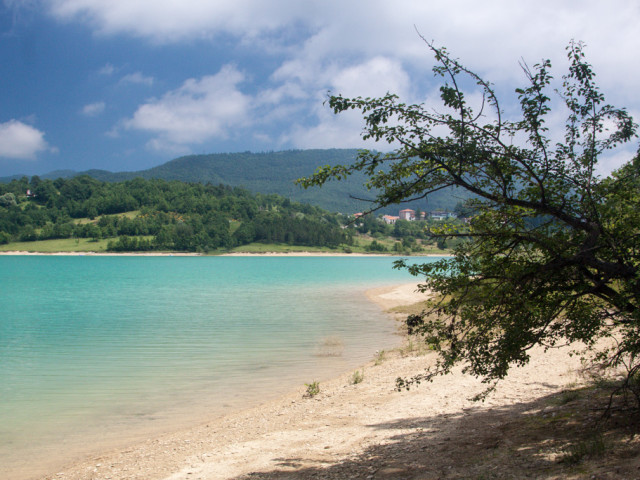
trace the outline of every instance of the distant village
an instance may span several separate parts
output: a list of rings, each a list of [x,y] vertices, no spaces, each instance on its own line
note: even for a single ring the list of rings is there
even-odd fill
[[[426,220],[430,219],[439,221],[449,219],[454,219],[458,217],[455,213],[446,211],[439,210],[430,212],[417,212],[411,209],[404,209],[399,211],[398,216],[389,215],[385,215],[381,217],[384,222],[391,225],[395,224],[397,220],[415,221],[418,220]],[[353,215],[357,218],[362,217],[364,214],[360,212]]]

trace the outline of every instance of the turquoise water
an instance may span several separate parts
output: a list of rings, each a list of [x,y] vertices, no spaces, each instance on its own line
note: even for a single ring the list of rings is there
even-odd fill
[[[77,456],[192,422],[205,414],[213,415],[251,404],[316,379],[328,378],[370,359],[376,350],[396,344],[395,325],[363,295],[367,288],[415,281],[408,273],[391,269],[394,258],[384,257],[103,257],[81,256],[2,256],[0,264],[0,476],[18,478],[27,457],[40,459],[31,473],[38,473]]]

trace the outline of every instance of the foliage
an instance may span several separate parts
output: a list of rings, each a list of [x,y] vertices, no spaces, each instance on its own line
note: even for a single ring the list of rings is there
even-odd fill
[[[377,352],[376,353],[374,360],[374,365],[378,366],[382,364],[386,359],[386,354],[385,350],[381,350]]]
[[[14,194],[10,192],[0,195],[0,206],[9,207],[17,205],[16,199]]]
[[[306,388],[306,391],[305,396],[311,398],[319,394],[320,392],[320,385],[318,381],[314,381],[308,384],[305,384]]]
[[[379,243],[375,240],[373,240],[365,249],[369,252],[385,252],[388,250],[387,249],[383,244]]]
[[[136,179],[118,183],[106,183],[87,176],[80,176],[69,179],[43,180],[35,176],[30,179],[15,180],[0,187],[0,243],[74,238],[109,239],[108,249],[116,252],[159,250],[203,252],[230,248],[255,242],[284,243],[289,245],[335,247],[352,240],[341,228],[343,221],[341,217],[308,205],[299,204],[277,195],[252,194],[240,188],[186,183],[174,181]],[[232,220],[237,227],[233,233],[230,226]],[[33,192],[35,196],[26,196],[28,190]]]
[[[364,176],[355,175],[353,181],[334,184],[320,190],[305,190],[294,186],[294,180],[302,176],[310,174],[318,165],[334,165],[351,161],[357,156],[357,149],[309,149],[258,153],[247,152],[193,155],[177,158],[159,166],[142,171],[114,173],[102,170],[90,170],[79,175],[88,176],[100,181],[120,183],[140,178],[147,180],[159,179],[161,180],[218,185],[222,184],[246,189],[254,193],[280,195],[296,202],[311,204],[333,212],[355,213],[370,207],[370,193],[361,186]],[[459,196],[451,191],[444,191],[430,199],[428,209],[438,208],[453,209]],[[422,202],[411,207],[424,209],[428,206]],[[45,183],[39,194],[53,193],[44,191],[49,186]],[[0,178],[0,182],[9,183],[13,178]],[[384,213],[396,214],[393,208]],[[77,176],[74,172],[68,173]]]
[[[360,371],[361,370],[356,370],[351,376],[348,382],[352,385],[361,384],[364,380],[364,370]]]
[[[581,342],[592,348],[600,338],[616,335],[621,341],[595,358],[613,367],[625,361],[634,365],[630,375],[638,373],[640,348],[640,155],[605,180],[595,175],[599,156],[635,137],[637,126],[625,110],[608,105],[595,83],[595,74],[583,55],[583,44],[572,42],[567,48],[570,67],[554,97],[550,62],[545,60],[531,68],[522,63],[527,85],[517,90],[522,116],[512,121],[506,118],[492,85],[451,57],[446,50],[426,42],[436,58],[435,76],[444,79],[440,88],[443,111],[404,103],[393,93],[380,98],[330,96],[329,104],[336,113],[359,109],[366,123],[363,138],[386,142],[395,148],[390,154],[363,150],[354,164],[319,168],[313,176],[299,180],[306,188],[363,171],[368,176],[367,186],[377,190],[378,207],[427,196],[452,185],[473,194],[464,211],[475,213],[465,233],[432,228],[431,237],[442,242],[465,235],[471,240],[457,245],[453,257],[434,263],[408,266],[398,262],[416,276],[424,277],[423,291],[432,290],[439,294],[426,311],[412,318],[412,328],[440,353],[438,366],[411,380],[399,380],[399,389],[448,371],[461,362],[467,372],[483,378],[491,386],[506,375],[510,367],[527,363],[532,346],[554,347],[564,343]],[[568,113],[564,133],[549,133],[552,97]],[[462,87],[471,79],[482,99],[474,110]]]

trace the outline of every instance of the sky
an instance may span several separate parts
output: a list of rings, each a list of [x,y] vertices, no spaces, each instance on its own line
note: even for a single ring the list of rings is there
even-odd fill
[[[146,169],[187,154],[322,148],[385,148],[361,141],[363,123],[357,112],[335,115],[325,103],[328,93],[367,97],[395,93],[405,102],[437,105],[438,84],[431,71],[435,62],[419,34],[439,47],[444,45],[453,56],[494,84],[507,114],[518,114],[515,91],[525,80],[519,61],[531,65],[550,58],[558,82],[567,69],[565,48],[572,39],[586,43],[586,53],[608,102],[640,118],[640,28],[640,3],[636,0],[393,0],[31,0],[0,0],[0,176],[19,174],[34,175],[61,169],[127,171]],[[637,149],[637,142],[605,158],[600,168],[604,174],[628,161]],[[562,118],[555,116],[550,123],[562,129]]]

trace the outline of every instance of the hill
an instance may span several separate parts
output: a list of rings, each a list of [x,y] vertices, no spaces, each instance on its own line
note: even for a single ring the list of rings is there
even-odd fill
[[[365,179],[364,175],[355,175],[345,181],[329,183],[323,187],[305,190],[293,183],[297,178],[311,175],[319,166],[351,163],[359,151],[355,149],[318,149],[255,153],[248,152],[198,155],[184,156],[146,170],[127,172],[111,172],[103,170],[90,170],[82,172],[58,171],[42,175],[44,179],[67,178],[79,175],[88,175],[101,181],[114,182],[129,180],[139,177],[146,179],[179,180],[186,182],[210,183],[214,185],[221,184],[245,188],[251,192],[267,194],[275,193],[294,201],[311,204],[333,212],[351,213],[366,210],[372,205],[366,199],[373,199],[375,195],[363,186]],[[450,189],[430,195],[428,201],[424,200],[411,202],[407,205],[415,209],[426,210],[443,209],[452,210],[460,200],[460,194]],[[392,206],[381,210],[380,213],[397,214],[398,206]],[[0,178],[0,182],[7,182],[16,177]]]

